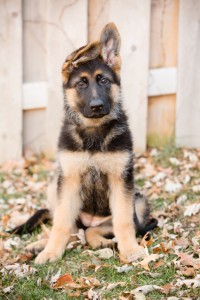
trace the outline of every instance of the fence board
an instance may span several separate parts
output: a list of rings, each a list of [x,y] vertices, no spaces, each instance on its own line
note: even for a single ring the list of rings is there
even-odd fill
[[[47,80],[47,27],[48,5],[48,0],[23,0],[23,78],[24,82],[28,82],[43,81]]]
[[[87,23],[88,19],[87,0],[81,0],[75,1],[69,0],[65,1],[61,0],[53,1],[55,0],[49,0],[49,5],[48,39],[48,46],[49,86],[49,92],[47,114],[47,125],[48,149],[50,152],[54,152],[57,144],[57,139],[62,118],[62,106],[63,102],[62,87],[61,68],[63,63],[68,55],[77,48],[86,44],[87,42]]]
[[[121,53],[123,62],[122,69],[122,79],[124,99],[124,103],[130,118],[130,125],[134,135],[135,147],[137,151],[144,151],[146,147],[146,130],[147,126],[146,122],[147,118],[147,96],[148,74],[149,41],[150,6],[150,1],[144,0],[126,0],[125,2],[120,0],[109,0],[105,1],[93,0],[89,0],[89,39],[94,40],[98,38],[103,26],[108,22],[112,21],[115,22],[119,29],[122,39],[122,49]]]
[[[0,1],[0,9],[1,13],[0,24],[0,92],[1,90],[0,104],[0,162],[13,158],[16,159],[21,156],[22,148],[22,74],[22,28],[21,5],[21,0],[9,0],[7,1]]]
[[[150,45],[150,60],[149,62],[150,68],[156,68],[156,70],[164,68],[167,75],[167,77],[160,93],[162,96],[156,95],[150,95],[148,103],[148,111],[147,142],[149,146],[160,146],[166,144],[173,138],[175,129],[176,89],[174,89],[175,79],[173,82],[172,80],[175,74],[167,74],[167,70],[171,73],[172,67],[176,67],[177,63],[177,52],[178,28],[179,0],[173,0],[169,1],[163,0],[151,0],[151,22]],[[172,88],[170,93],[168,89],[168,82]],[[174,95],[169,95],[171,92],[174,91]]]
[[[178,72],[178,82],[177,103],[176,126],[176,141],[178,146],[195,147],[200,147],[200,67],[200,16],[200,0],[182,0],[180,3],[179,40],[179,56],[178,63],[179,67]]]

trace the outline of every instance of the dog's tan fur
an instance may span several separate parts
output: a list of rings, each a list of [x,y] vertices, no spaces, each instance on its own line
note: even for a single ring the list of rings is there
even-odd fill
[[[68,151],[62,152],[59,153],[59,161],[62,167],[66,181],[64,185],[64,189],[60,191],[54,201],[50,200],[52,207],[56,210],[54,211],[53,226],[49,240],[44,250],[36,257],[36,263],[41,264],[47,261],[54,261],[62,256],[71,234],[73,230],[73,222],[77,217],[79,213],[81,205],[79,195],[80,177],[89,166],[94,166],[99,168],[108,175],[111,191],[110,203],[112,214],[113,230],[118,242],[118,247],[122,256],[131,259],[139,256],[144,255],[144,249],[138,245],[135,232],[133,225],[133,205],[132,194],[125,193],[121,177],[122,172],[125,168],[130,158],[130,154],[126,152],[122,153],[97,153],[91,157],[89,153],[76,153]],[[106,240],[99,234],[99,229],[97,229],[96,241],[92,242],[93,245],[106,244]],[[53,182],[54,188],[49,188],[55,191],[55,182]],[[95,235],[95,231],[93,232],[93,239]]]
[[[132,260],[145,255],[144,248],[138,245],[133,219],[134,213],[134,194],[132,182],[128,177],[129,171],[131,178],[132,162],[132,145],[119,150],[117,145],[113,151],[106,150],[115,138],[122,135],[127,132],[127,124],[123,122],[121,127],[113,126],[99,145],[100,149],[94,151],[90,151],[90,145],[83,146],[84,141],[95,143],[94,136],[102,135],[102,130],[103,126],[114,120],[118,120],[120,107],[120,93],[119,74],[121,66],[121,59],[119,54],[120,42],[120,36],[114,24],[110,23],[103,30],[100,41],[93,43],[81,48],[70,55],[67,59],[63,66],[62,73],[64,86],[67,84],[70,74],[82,64],[90,60],[94,60],[99,57],[108,66],[107,69],[103,68],[98,68],[92,73],[89,68],[89,74],[85,71],[72,78],[71,85],[64,90],[68,107],[71,109],[68,115],[69,119],[71,118],[70,112],[75,114],[78,121],[67,123],[70,128],[70,133],[76,143],[76,151],[67,150],[64,148],[58,150],[58,161],[60,172],[51,184],[48,190],[48,195],[50,208],[53,213],[53,226],[48,240],[43,240],[30,245],[27,249],[37,252],[43,250],[36,258],[36,263],[41,264],[54,261],[61,258],[67,244],[70,240],[70,235],[77,230],[74,221],[80,218],[83,224],[88,222],[89,226],[85,232],[87,241],[93,248],[110,245],[114,242],[104,236],[113,233],[117,240],[119,250],[122,257],[128,260]],[[94,117],[88,117],[79,111],[79,101],[83,101],[79,95],[81,91],[73,87],[83,74],[93,87],[91,94],[92,99],[97,97],[98,89],[95,89],[96,82],[98,74],[107,73],[107,77],[114,75],[110,73],[108,67],[112,69],[116,75],[116,79],[111,78],[109,94],[112,99],[114,109],[111,109],[109,113],[100,118]],[[91,174],[92,170],[106,176],[108,188],[104,190],[109,193],[107,200],[112,216],[92,215],[82,212],[82,206],[80,191],[81,184],[90,188]],[[139,220],[142,220],[144,213],[144,203],[141,202],[136,208]],[[86,139],[81,138],[76,130],[82,130],[86,135]],[[62,183],[59,187],[59,176],[62,176]],[[129,184],[125,182],[125,178],[129,180]],[[105,181],[101,178],[100,184]],[[82,184],[83,176],[85,181]]]

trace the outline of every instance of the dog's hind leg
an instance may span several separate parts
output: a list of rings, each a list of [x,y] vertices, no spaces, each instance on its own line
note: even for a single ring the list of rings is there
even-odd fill
[[[45,246],[47,245],[48,239],[46,238],[47,239],[42,239],[38,241],[34,242],[30,244],[25,248],[26,250],[26,251],[30,252],[36,256],[37,255],[43,250],[44,250]]]
[[[112,235],[113,235],[113,229],[112,225],[103,225],[95,227],[90,227],[86,229],[85,234],[86,240],[89,245],[93,248],[95,249],[103,247],[108,247],[114,245],[114,244],[113,240],[105,237],[105,236]]]

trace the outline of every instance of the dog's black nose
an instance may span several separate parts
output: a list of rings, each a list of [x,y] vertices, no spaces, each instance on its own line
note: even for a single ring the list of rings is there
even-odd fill
[[[93,99],[90,103],[90,105],[89,105],[92,111],[97,112],[99,112],[103,110],[103,101],[100,99]]]

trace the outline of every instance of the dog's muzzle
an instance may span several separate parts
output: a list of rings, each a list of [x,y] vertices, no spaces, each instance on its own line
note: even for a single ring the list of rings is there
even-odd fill
[[[89,104],[89,106],[85,112],[85,116],[89,118],[100,118],[108,114],[109,114],[110,110],[109,105],[105,105],[103,101],[104,100],[98,99],[93,99]]]

